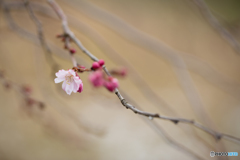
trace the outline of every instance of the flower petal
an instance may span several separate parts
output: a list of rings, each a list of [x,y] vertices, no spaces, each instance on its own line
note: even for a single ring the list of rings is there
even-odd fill
[[[55,75],[60,78],[65,77],[68,72],[64,70],[59,70]]]
[[[66,88],[66,86],[67,84],[65,80],[62,85],[62,88],[65,92]]]
[[[76,72],[74,70],[70,69],[67,71],[75,77],[76,76]]]
[[[71,83],[69,84],[67,84],[65,90],[68,95],[72,95],[71,94],[73,90],[73,85],[75,84]]]
[[[76,76],[75,78],[74,76],[74,80],[77,84],[81,84],[82,82],[82,80],[80,78]]]
[[[73,92],[76,93],[78,91],[80,84],[73,82]]]
[[[60,78],[59,76],[58,78],[56,78],[54,79],[55,83],[59,83],[65,80],[65,77]]]

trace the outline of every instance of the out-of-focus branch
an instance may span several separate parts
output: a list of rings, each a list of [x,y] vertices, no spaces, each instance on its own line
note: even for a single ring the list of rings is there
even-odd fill
[[[29,86],[23,85],[21,85],[11,80],[6,76],[4,71],[2,70],[0,70],[0,84],[1,82],[3,86],[7,89],[14,89],[23,99],[24,97],[25,102],[27,106],[32,107],[34,105],[38,106],[39,109],[42,110],[45,108],[45,104],[42,102],[33,98],[30,96],[32,91],[32,90]]]
[[[76,125],[78,127],[88,133],[94,134],[98,136],[103,136],[105,133],[104,129],[102,129],[98,127],[93,127],[89,125],[91,124],[86,124],[81,120],[79,119],[79,115],[69,109],[70,108],[66,109],[65,108],[66,105],[62,102],[61,103],[61,99],[55,100],[58,98],[56,97],[53,98],[52,93],[50,99],[49,93],[43,93],[44,97],[49,103],[52,106],[61,114],[64,116],[66,116],[72,120]],[[10,13],[10,10],[8,4],[4,3],[3,4],[3,8],[5,13],[6,19],[8,23],[11,28],[19,33],[24,36],[29,38],[31,42],[35,42],[38,45],[42,47],[44,51],[46,51],[41,42],[39,45],[40,38],[39,40],[39,36],[40,35],[36,36],[24,29],[23,29],[16,24],[13,19]],[[13,3],[12,5],[17,6],[25,6],[25,3],[16,3],[18,4]],[[53,46],[51,47],[55,47],[55,50],[59,51],[57,47]],[[49,60],[50,64],[55,63],[54,61],[50,61]],[[49,47],[49,53],[53,54],[52,53]],[[42,86],[41,85],[40,89],[43,90]],[[45,42],[44,36],[43,39]],[[52,66],[53,68],[50,69],[54,69],[54,67]],[[34,14],[33,12],[33,16],[35,16]],[[45,91],[47,90],[45,87]],[[43,71],[40,72],[43,73]],[[42,34],[43,36],[43,31]],[[37,42],[36,40],[37,38]]]
[[[45,40],[44,34],[43,33],[43,29],[42,25],[40,21],[35,15],[32,9],[28,0],[24,0],[24,5],[26,8],[30,17],[35,24],[37,29],[38,37],[40,41],[42,47],[45,51],[46,52],[46,56],[51,63],[50,62],[52,68],[52,72],[55,72],[59,68],[57,64],[52,57],[52,53],[50,49]]]
[[[151,118],[149,119],[157,118],[174,122],[176,124],[180,123],[178,122],[186,123],[190,124],[208,133],[213,136],[218,140],[222,138],[231,139],[229,140],[235,141],[240,143],[240,139],[239,138],[217,132],[198,123],[193,120],[190,120],[182,118],[176,118],[159,115],[158,113],[151,113],[143,111],[138,109],[134,106],[127,102],[126,100],[121,94],[118,89],[115,89],[115,93],[118,97],[122,104],[124,106],[128,109],[132,110],[135,113],[144,116]],[[62,25],[64,32],[64,34],[68,35],[71,39],[71,40],[75,42],[78,47],[82,50],[82,52],[89,56],[93,61],[98,61],[98,59],[82,45],[82,43],[78,40],[70,29],[69,30],[67,19],[61,8],[59,6],[54,0],[48,0],[49,3],[54,10],[62,21]],[[103,68],[105,72],[108,76],[111,76],[106,67],[107,66],[103,66]]]
[[[221,35],[225,40],[229,42],[230,46],[231,44],[232,46],[239,55],[240,53],[240,45],[239,43],[229,31],[223,27],[217,19],[212,13],[209,8],[204,1],[205,0],[194,0],[194,1],[197,5],[204,16],[208,21]]]

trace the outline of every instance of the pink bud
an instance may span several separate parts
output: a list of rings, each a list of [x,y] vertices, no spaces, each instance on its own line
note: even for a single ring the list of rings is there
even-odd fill
[[[124,68],[120,71],[120,75],[124,77],[125,76],[127,75],[127,70],[128,69]]]
[[[109,76],[108,79],[110,81],[114,80],[113,79],[113,77]]]
[[[117,79],[115,78],[114,77],[112,81],[111,82],[112,84],[116,89],[119,85],[119,83]]]
[[[27,105],[31,106],[37,102],[33,99],[29,98],[27,98],[26,102],[27,100]]]
[[[100,59],[98,62],[100,66],[103,66],[105,64],[104,60]]]
[[[32,88],[29,86],[25,85],[24,87],[23,85],[23,92],[26,94],[30,95],[32,92]]]
[[[68,46],[66,45],[64,45],[64,49],[68,49]]]
[[[81,83],[77,92],[81,93],[83,90],[83,83]]]
[[[98,62],[93,62],[92,67],[92,69],[96,70],[96,68],[97,70],[100,66]]]
[[[115,88],[114,87],[111,83],[106,83],[105,86],[110,92],[113,92]]]
[[[113,92],[119,85],[118,80],[115,78],[114,77],[111,81],[107,82],[105,82],[104,86],[111,92]]]
[[[91,83],[92,83],[94,87],[98,87],[102,86],[104,82],[103,75],[102,71],[95,71],[97,72],[93,72],[93,73],[89,75],[89,79]]]
[[[74,49],[70,49],[70,53],[72,54],[76,53],[76,50]]]

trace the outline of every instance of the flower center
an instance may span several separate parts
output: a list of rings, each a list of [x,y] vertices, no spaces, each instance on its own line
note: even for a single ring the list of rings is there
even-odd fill
[[[73,75],[67,75],[69,76],[65,76],[65,77],[66,82],[69,86],[71,82],[72,84],[73,79]]]

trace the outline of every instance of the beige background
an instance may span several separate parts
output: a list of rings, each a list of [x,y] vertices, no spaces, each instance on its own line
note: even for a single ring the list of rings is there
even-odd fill
[[[107,0],[97,1],[59,0],[58,2],[68,17],[70,27],[86,47],[90,51],[98,57],[104,59],[109,69],[130,65],[128,78],[120,79],[120,89],[129,101],[140,107],[145,111],[154,112],[169,116],[175,116],[169,107],[180,117],[194,119],[205,125],[215,127],[218,131],[240,137],[240,110],[239,106],[240,98],[240,57],[232,47],[206,20],[192,1],[161,0],[137,1],[119,0],[111,1]],[[51,69],[44,56],[44,52],[38,44],[36,37],[36,28],[24,8],[15,8],[10,10],[15,22],[22,28],[32,33],[30,36],[23,32],[15,29],[10,29],[4,16],[3,10],[1,10],[0,23],[0,68],[4,70],[9,78],[19,84],[27,84],[33,87],[32,97],[45,103],[47,108],[41,111],[36,107],[26,107],[22,96],[12,89],[8,90],[1,85],[0,90],[0,158],[4,160],[56,160],[95,159],[104,160],[109,159],[150,160],[161,159],[197,159],[177,147],[174,143],[170,143],[148,123],[148,119],[143,119],[123,107],[115,95],[110,93],[103,88],[95,89],[88,83],[88,74],[86,73],[80,75],[84,83],[83,93],[69,96],[62,91],[60,84],[54,84]],[[210,159],[209,151],[236,151],[240,153],[239,144],[223,140],[217,142],[209,135],[186,124],[175,125],[170,122],[156,119],[155,121],[173,140],[189,149],[203,159]],[[60,65],[60,69],[67,69],[72,67],[68,53],[62,49],[63,44],[55,38],[56,34],[63,33],[60,22],[51,10],[41,11],[36,7],[36,14],[43,24],[45,36],[53,52],[53,58]],[[238,13],[233,1],[224,4],[227,9],[223,10],[224,3],[209,3],[215,14],[230,32],[239,40]],[[94,5],[106,11],[108,15],[114,15],[134,27],[134,31],[139,30],[139,37],[125,26],[121,26],[117,23],[108,24],[107,19],[100,19],[91,7]],[[143,78],[158,97],[158,102],[146,91],[145,86],[138,85],[139,81],[136,77],[136,73]],[[77,49],[77,58],[80,63],[90,67],[91,60]],[[160,47],[163,43],[173,49],[174,54],[169,54],[168,49],[155,52],[148,48]],[[143,37],[154,37],[156,42],[155,46]],[[45,1],[34,1],[39,5],[48,6]],[[187,68],[177,65],[179,59],[183,61]],[[138,44],[145,40],[145,47]],[[231,157],[228,159],[238,159],[238,157]]]

